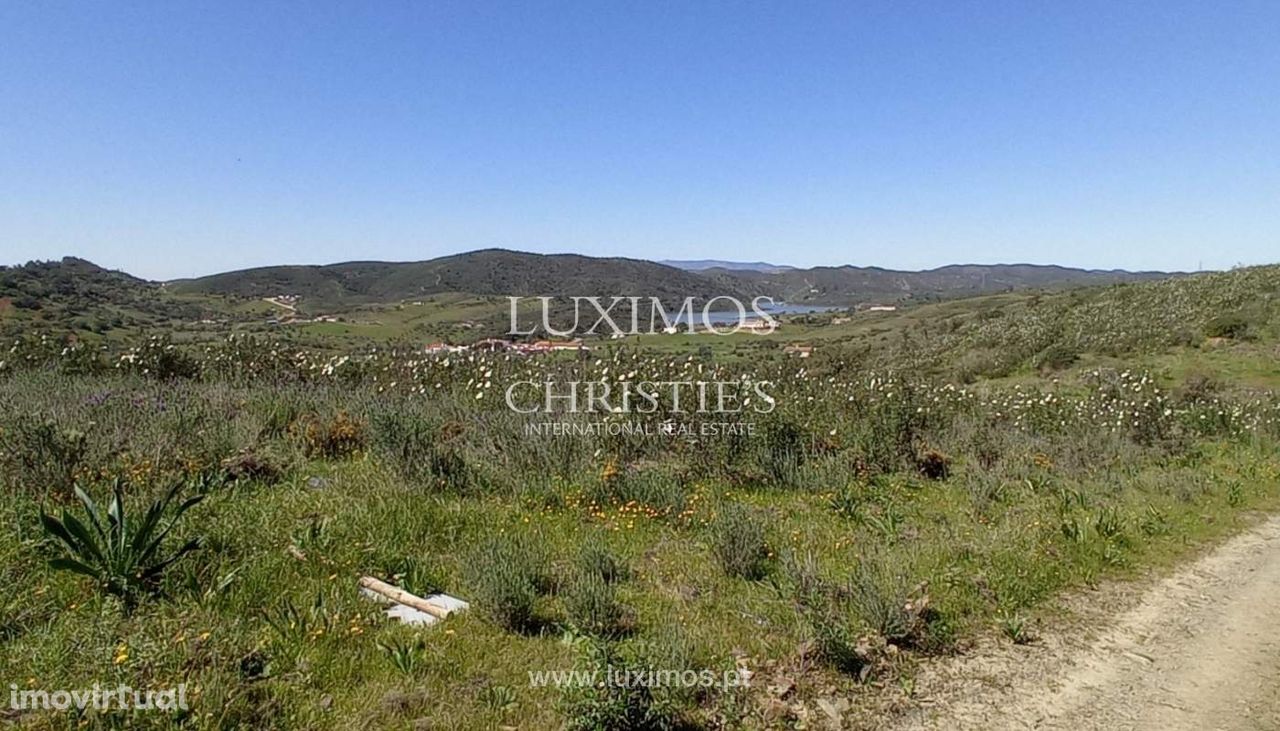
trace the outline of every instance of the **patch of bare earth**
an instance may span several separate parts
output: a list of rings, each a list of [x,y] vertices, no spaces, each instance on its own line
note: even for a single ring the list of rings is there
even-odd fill
[[[1205,730],[1280,729],[1280,517],[1272,517],[1164,578],[1149,583],[1112,585],[1068,599],[1071,619],[1040,630],[1037,642],[1019,647],[995,636],[980,642],[966,655],[927,662],[920,670],[909,706],[892,720],[882,717],[874,726],[901,729],[1093,729]]]

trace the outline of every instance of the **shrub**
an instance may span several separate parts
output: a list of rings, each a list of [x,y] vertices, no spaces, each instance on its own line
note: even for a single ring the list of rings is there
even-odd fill
[[[123,354],[117,364],[120,368],[132,371],[148,377],[164,380],[183,378],[193,378],[199,375],[200,369],[199,362],[173,344],[167,336],[154,336]]]
[[[1034,359],[1032,365],[1038,370],[1045,372],[1058,371],[1070,367],[1079,359],[1079,353],[1071,347],[1062,343],[1057,343],[1041,351]]]
[[[84,461],[87,451],[87,437],[83,432],[60,427],[55,421],[30,418],[21,418],[9,428],[0,428],[0,463],[3,467],[7,483],[35,492],[49,492],[61,496],[69,496],[74,486],[77,470]]]
[[[561,704],[567,731],[667,731],[687,727],[682,716],[682,704],[668,700],[661,690],[643,682],[599,682],[594,684],[568,685]],[[615,677],[642,676],[654,670],[642,658],[626,655],[608,642],[587,642],[585,659],[586,670],[600,677]]]
[[[910,590],[899,576],[890,574],[882,564],[866,560],[859,563],[849,578],[843,584],[834,584],[819,576],[810,558],[810,562],[794,561],[789,563],[798,601],[810,626],[819,654],[835,668],[864,678],[889,659],[893,651],[890,646],[937,651],[951,642],[951,628],[932,607],[924,583]]]
[[[921,475],[931,480],[946,480],[950,475],[951,458],[945,454],[931,449],[925,451],[916,458],[916,466]]]
[[[858,618],[837,604],[826,603],[807,609],[806,613],[818,655],[836,669],[866,679],[876,664],[885,659],[885,641],[863,629]]]
[[[632,610],[617,601],[613,587],[599,572],[592,570],[578,570],[563,591],[564,604],[570,621],[574,627],[583,633],[595,636],[612,638],[627,634],[634,629],[635,618]]]
[[[341,459],[350,457],[364,450],[367,444],[367,436],[364,422],[353,418],[345,411],[340,411],[330,418],[326,419],[313,414],[294,424],[296,433],[300,435],[304,452],[309,457],[321,457],[327,459]]]
[[[437,426],[424,419],[400,411],[392,411],[375,415],[372,428],[374,450],[387,460],[404,479],[412,483],[442,487],[454,490],[463,490],[471,483],[471,472],[463,455],[461,436],[464,428],[456,421]]]
[[[1242,315],[1238,313],[1219,315],[1206,325],[1205,332],[1207,337],[1239,340],[1248,339],[1252,333],[1251,323]]]
[[[123,483],[117,479],[113,488],[113,497],[104,517],[94,501],[81,488],[74,491],[86,514],[87,525],[64,509],[59,520],[41,511],[40,519],[46,534],[61,541],[68,554],[49,561],[51,568],[79,573],[93,578],[103,591],[121,598],[130,608],[142,593],[156,588],[165,570],[202,544],[199,538],[190,539],[173,552],[164,552],[165,539],[189,509],[202,500],[203,496],[192,497],[183,502],[165,519],[181,485],[177,482],[163,498],[152,503],[140,520],[129,520],[123,498]]]
[[[805,436],[802,427],[785,416],[767,421],[765,428],[765,461],[764,468],[771,478],[782,484],[793,483],[796,472],[803,463],[805,458],[804,444]]]
[[[604,471],[590,489],[587,498],[601,505],[634,503],[638,506],[651,509],[659,516],[668,517],[677,515],[684,509],[686,502],[685,490],[679,475],[668,468],[645,465]]]
[[[535,607],[538,597],[550,587],[545,557],[530,540],[502,534],[489,539],[470,555],[471,582],[476,604],[489,618],[506,629],[519,632],[532,629],[537,625]]]
[[[913,591],[907,588],[900,576],[891,573],[880,563],[866,560],[859,562],[845,588],[850,604],[868,627],[887,640],[899,645],[916,647],[925,644],[928,621],[933,615],[929,607],[929,598],[922,585]]]
[[[1222,382],[1213,376],[1203,373],[1195,373],[1188,376],[1182,385],[1181,394],[1183,401],[1190,404],[1209,404],[1220,395],[1224,389]]]
[[[605,582],[610,584],[630,579],[630,567],[618,557],[599,539],[592,539],[584,544],[577,557],[577,567],[580,572],[592,573],[601,577]]]
[[[862,418],[854,435],[854,441],[858,462],[873,474],[895,472],[915,458],[918,436],[924,425],[924,401],[914,387],[904,383],[891,383],[893,390],[893,397],[883,397],[862,407]]]
[[[228,482],[256,482],[266,485],[275,484],[283,478],[284,470],[273,458],[262,452],[251,449],[246,449],[231,457],[224,459],[220,464],[221,476]]]
[[[762,579],[767,573],[770,554],[766,538],[766,524],[762,517],[745,505],[731,504],[722,509],[712,525],[712,550],[726,574],[750,580]]]

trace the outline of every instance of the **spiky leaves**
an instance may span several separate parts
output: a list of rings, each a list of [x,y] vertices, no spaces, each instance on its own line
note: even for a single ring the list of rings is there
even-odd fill
[[[139,520],[127,514],[123,493],[123,485],[118,479],[113,487],[112,498],[104,515],[99,506],[83,489],[76,487],[75,494],[84,510],[84,520],[63,509],[58,518],[41,511],[40,519],[46,533],[60,541],[67,554],[50,560],[51,568],[83,574],[93,579],[103,591],[121,598],[131,608],[141,595],[154,590],[166,569],[200,546],[200,538],[190,539],[173,551],[165,551],[165,541],[186,512],[202,500],[203,496],[190,497],[170,510],[182,485],[178,482],[160,499],[153,502]]]

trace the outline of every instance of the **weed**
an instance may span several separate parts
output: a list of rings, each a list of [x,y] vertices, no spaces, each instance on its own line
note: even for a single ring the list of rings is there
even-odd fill
[[[745,505],[729,504],[721,510],[712,525],[711,534],[712,550],[724,571],[731,576],[752,580],[763,578],[767,574],[771,555],[766,538],[766,523],[758,513]]]
[[[545,558],[529,540],[501,534],[489,539],[471,553],[468,563],[476,605],[495,622],[508,630],[519,632],[531,630],[536,626],[535,604],[541,592],[549,588],[549,579],[545,570]]]
[[[129,518],[123,497],[123,484],[118,479],[114,485],[112,499],[104,516],[89,495],[79,488],[74,491],[85,512],[88,525],[64,509],[59,519],[41,511],[40,518],[47,535],[61,540],[68,554],[49,561],[52,568],[81,574],[93,578],[103,591],[121,598],[131,608],[143,592],[154,591],[167,568],[201,545],[200,538],[190,539],[172,552],[164,552],[165,540],[187,511],[202,500],[203,496],[194,496],[181,503],[170,513],[169,508],[182,485],[177,483],[159,500],[153,502],[137,523]]]
[[[426,643],[420,636],[409,640],[398,637],[393,637],[377,643],[377,647],[389,658],[393,666],[401,673],[408,676],[414,675],[416,670],[423,664],[426,652]]]
[[[227,482],[253,482],[265,485],[272,485],[283,479],[284,469],[274,458],[262,452],[251,449],[246,449],[233,456],[223,460],[220,466],[223,480]]]
[[[1095,518],[1094,527],[1098,535],[1106,539],[1116,538],[1122,535],[1124,531],[1124,521],[1119,511],[1113,505],[1100,510]]]
[[[792,484],[799,467],[803,464],[805,457],[804,445],[805,435],[799,424],[785,417],[780,417],[767,422],[765,430],[765,468],[770,476],[780,484]]]
[[[263,620],[283,646],[297,646],[306,640],[325,635],[333,629],[332,617],[326,608],[327,604],[323,594],[317,593],[311,602],[301,607],[289,598],[282,599],[272,606],[261,610]]]
[[[626,563],[610,550],[602,540],[597,538],[586,541],[581,548],[577,557],[578,572],[594,574],[600,577],[607,583],[611,584],[629,579],[631,574],[630,568]]]
[[[509,687],[504,685],[488,684],[481,689],[478,695],[481,702],[486,708],[501,715],[510,712],[517,704],[515,692]]]
[[[1146,510],[1139,524],[1140,529],[1146,536],[1159,536],[1168,534],[1169,529],[1169,525],[1166,513],[1153,505],[1149,505]]]
[[[1002,633],[1013,643],[1019,645],[1029,644],[1033,639],[1028,630],[1027,622],[1023,616],[1015,612],[1006,612],[1001,614],[999,622]]]
[[[598,571],[581,571],[576,572],[561,593],[570,622],[579,632],[600,637],[619,637],[634,630],[635,619],[633,611],[617,601],[614,589]]]
[[[0,466],[8,483],[32,493],[47,492],[55,496],[64,498],[71,495],[76,479],[76,473],[87,455],[87,435],[81,431],[60,427],[55,421],[23,417],[7,428],[0,428]]]
[[[462,449],[463,427],[455,422],[437,426],[424,417],[400,409],[376,414],[372,423],[373,446],[376,452],[386,459],[399,474],[411,483],[460,491],[468,487],[473,478]]]
[[[680,707],[662,702],[651,684],[642,682],[610,682],[604,680],[593,684],[586,684],[567,688],[561,704],[565,718],[567,731],[670,731],[683,727]],[[584,671],[595,673],[599,678],[621,677],[652,672],[652,668],[646,667],[636,658],[625,654],[609,643],[585,643]]]
[[[920,474],[929,479],[936,480],[946,480],[950,475],[952,458],[936,450],[926,450],[916,458],[916,467]]]
[[[295,423],[294,430],[301,440],[304,452],[309,457],[319,457],[327,459],[342,459],[351,457],[364,450],[367,445],[367,431],[364,422],[354,418],[345,411],[339,411],[331,417],[325,418],[313,414]]]
[[[1245,500],[1242,486],[1240,482],[1236,481],[1232,481],[1227,490],[1227,503],[1232,507],[1239,507],[1244,504]]]
[[[680,475],[666,466],[634,465],[611,473],[608,469],[589,489],[587,497],[598,505],[623,505],[631,503],[643,509],[647,509],[662,517],[677,516],[686,506],[686,494]]]

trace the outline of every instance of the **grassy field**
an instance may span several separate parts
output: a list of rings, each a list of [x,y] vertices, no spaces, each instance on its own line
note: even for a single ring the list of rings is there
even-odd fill
[[[1034,641],[1035,621],[1060,591],[1175,561],[1280,499],[1280,401],[1276,397],[1276,269],[1264,268],[1195,279],[1032,297],[1005,295],[863,316],[845,324],[799,323],[766,340],[726,339],[714,348],[627,343],[597,350],[590,358],[526,358],[497,354],[430,358],[394,348],[313,348],[244,336],[178,347],[162,337],[98,346],[30,336],[15,342],[0,367],[0,576],[11,589],[0,601],[0,676],[22,688],[169,687],[186,682],[191,710],[167,714],[26,713],[9,719],[25,727],[352,728],[777,728],[811,726],[825,704],[852,698],[851,719],[911,694],[913,666],[924,656],[961,651],[975,634],[998,633],[1014,644]],[[533,436],[502,401],[507,384],[548,379],[767,382],[777,408],[735,417],[753,424],[754,435],[672,437],[657,429],[663,415],[600,415],[601,421],[644,423],[653,435]],[[194,539],[200,546],[148,578],[110,570],[96,580],[49,564],[74,554],[41,524],[40,513],[90,520],[76,488],[105,508],[117,489],[134,532],[146,507],[176,487],[180,499],[202,496],[175,524],[152,562]],[[442,590],[471,601],[473,609],[428,630],[386,621],[355,586],[368,573],[422,594]],[[556,687],[531,682],[530,672],[606,668],[688,670],[750,681],[689,688]],[[810,360],[786,357],[777,345],[785,338],[813,340],[820,348]],[[723,417],[684,414],[694,433]],[[432,316],[407,307],[400,322],[421,324]]]

